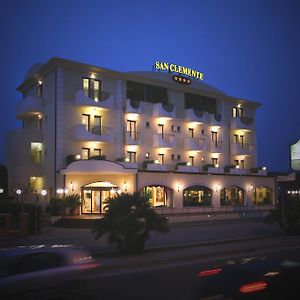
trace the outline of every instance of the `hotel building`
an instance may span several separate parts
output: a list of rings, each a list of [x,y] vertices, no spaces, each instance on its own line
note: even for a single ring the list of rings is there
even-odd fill
[[[103,213],[105,199],[118,192],[131,193],[138,191],[149,195],[152,206],[164,212],[180,213],[184,212],[229,211],[270,208],[275,204],[275,178],[267,175],[266,169],[257,167],[257,151],[255,117],[259,103],[230,96],[219,90],[190,77],[160,71],[138,72],[120,72],[58,58],[52,58],[45,64],[34,64],[17,90],[23,95],[16,108],[16,118],[22,121],[22,128],[9,132],[7,142],[7,163],[10,187],[23,189],[29,185],[32,190],[46,189],[48,198],[65,193],[79,193],[83,203],[80,214]]]

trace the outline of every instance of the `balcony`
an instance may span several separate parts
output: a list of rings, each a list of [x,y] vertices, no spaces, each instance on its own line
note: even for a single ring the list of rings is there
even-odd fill
[[[74,131],[74,135],[76,140],[81,141],[88,141],[101,142],[105,143],[112,142],[114,141],[113,130],[113,128],[102,127],[98,126],[90,127],[89,130],[88,130],[86,125],[80,124],[79,124],[75,126]]]
[[[207,166],[203,166],[203,171],[209,173],[217,174],[221,174],[224,173],[224,168],[222,167],[211,165],[205,165]]]
[[[140,145],[141,141],[140,143],[140,132],[134,131],[126,131],[125,134],[125,144],[128,145]]]
[[[113,109],[113,96],[110,94],[106,92],[102,92],[101,95],[101,99],[100,99],[97,101],[87,96],[86,95],[83,89],[79,89],[75,91],[75,105],[78,106],[88,106],[101,108],[105,110],[109,110]]]
[[[254,144],[249,144],[235,143],[231,143],[231,154],[234,155],[255,155],[256,148]]]
[[[185,121],[188,122],[196,122],[200,124],[201,123],[208,123],[210,115],[208,113],[201,111],[196,111],[192,108],[190,108],[185,110]]]
[[[199,168],[197,167],[185,165],[178,165],[176,171],[179,172],[194,173],[195,173],[199,172]]]
[[[222,153],[224,150],[223,142],[221,141],[216,142],[212,141],[211,142],[211,152],[214,153]]]
[[[255,126],[254,121],[252,118],[242,117],[234,117],[236,118],[231,118],[231,123],[230,123],[232,131],[233,130],[240,130],[249,131],[253,131],[255,130]]]
[[[29,118],[33,116],[37,115],[43,112],[43,100],[41,97],[37,96],[28,96],[23,99],[17,103],[16,108],[16,115],[17,119],[20,119]]]
[[[151,171],[168,171],[169,169],[168,165],[156,163],[147,163],[146,166],[146,170]]]
[[[127,99],[126,102],[125,112],[127,113],[140,114],[141,112],[141,107],[140,102],[135,100],[129,99]]]
[[[157,103],[153,104],[153,116],[155,117],[170,118],[174,118],[175,116],[175,109],[173,104],[160,103]]]
[[[153,147],[158,148],[171,148],[175,147],[176,143],[175,136],[170,134],[154,134],[153,137]]]
[[[184,141],[184,150],[197,151],[207,151],[207,144],[205,140],[205,138],[199,138],[192,137],[188,138],[185,138]]]
[[[238,168],[234,165],[229,165],[231,166],[225,166],[224,171],[226,173],[237,175],[243,175],[247,174],[247,171],[244,169]]]
[[[211,114],[210,117],[210,126],[222,126],[222,115],[218,113],[214,113],[216,114]]]

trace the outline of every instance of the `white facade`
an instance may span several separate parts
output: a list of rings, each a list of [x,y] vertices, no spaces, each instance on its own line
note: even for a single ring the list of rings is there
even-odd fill
[[[47,189],[49,197],[56,195],[57,191],[64,188],[70,193],[79,193],[85,205],[81,213],[102,212],[102,202],[118,189],[124,192],[144,191],[150,195],[152,205],[179,211],[203,211],[208,209],[221,210],[229,210],[239,207],[255,208],[275,204],[275,185],[274,178],[267,176],[265,170],[257,167],[257,153],[255,115],[258,103],[228,96],[224,93],[195,79],[190,85],[182,85],[173,81],[170,74],[155,72],[135,72],[123,73],[57,58],[54,58],[29,73],[18,89],[23,95],[23,99],[17,104],[16,117],[23,121],[23,127],[8,134],[7,149],[7,163],[11,188],[25,188],[29,183],[32,190]]]

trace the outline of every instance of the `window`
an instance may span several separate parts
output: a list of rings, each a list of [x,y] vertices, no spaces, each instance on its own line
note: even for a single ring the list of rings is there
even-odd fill
[[[93,79],[87,78],[83,78],[83,89],[86,96],[91,98],[97,102],[101,100],[101,81]]]
[[[236,134],[234,134],[234,143],[238,143],[239,141],[239,136]]]
[[[159,133],[162,137],[163,139],[164,129],[164,125],[160,124],[158,124],[158,135]]]
[[[129,132],[129,135],[131,139],[136,140],[137,140],[137,134],[136,121],[128,120],[127,121],[127,132]]]
[[[203,135],[205,134],[205,130],[203,128],[201,131],[202,136]]]
[[[84,159],[89,159],[90,157],[90,149],[88,148],[82,148],[81,158]]]
[[[212,162],[212,164],[217,165],[218,163],[218,158],[211,158]]]
[[[255,188],[253,192],[253,194],[254,204],[257,205],[272,204],[272,191],[271,189],[267,187],[261,186],[262,187]]]
[[[42,163],[42,154],[43,148],[42,143],[31,142],[31,162],[36,163]]]
[[[240,137],[240,143],[242,148],[244,148],[244,137],[242,134]]]
[[[89,131],[90,131],[90,115],[86,114],[82,114],[82,124],[85,125],[86,130]]]
[[[194,129],[193,128],[189,128],[188,131],[189,137],[192,138],[194,137]]]
[[[220,200],[221,206],[231,205],[236,206],[245,204],[244,203],[244,192],[241,188],[233,186],[234,187],[228,187],[221,190],[220,195]]]
[[[212,197],[212,190],[206,187],[202,186],[193,186],[183,190],[183,205],[184,207],[195,206],[209,206],[211,205]]]
[[[136,152],[128,151],[127,150],[128,159],[129,157],[129,162],[134,163],[136,163]]]
[[[100,99],[101,101],[101,82],[97,80],[94,80],[94,99],[97,103]]]
[[[150,122],[146,122],[146,127],[149,128],[150,128]]]
[[[148,186],[144,187],[144,195],[148,196],[152,207],[161,207],[163,206],[168,207],[172,207],[173,200],[172,197],[172,190],[166,187],[160,186]]]
[[[216,132],[212,131],[211,134],[211,138],[212,142],[213,142],[217,145],[218,136],[218,132]]]
[[[240,168],[244,170],[245,168],[245,162],[246,161],[242,160],[240,162]]]
[[[94,118],[94,125],[92,127],[92,133],[94,134],[101,135],[102,131],[102,117],[97,115],[95,115]]]
[[[42,190],[43,188],[43,177],[30,177],[30,188],[34,191],[38,190]]]
[[[83,78],[83,88],[84,92],[87,97],[90,97],[90,79],[87,78]]]
[[[160,164],[164,164],[164,154],[158,154]]]
[[[232,117],[234,118],[238,117],[243,118],[243,109],[239,107],[233,107],[232,110]]]
[[[172,160],[175,160],[175,155],[173,153],[171,157],[172,157]]]
[[[93,153],[94,151],[94,156],[101,156],[102,154],[102,149],[94,149]]]
[[[194,156],[189,156],[189,161],[191,166],[194,166]]]
[[[181,160],[181,155],[178,154],[177,156],[177,160]]]
[[[234,160],[235,166],[239,166],[239,160]]]

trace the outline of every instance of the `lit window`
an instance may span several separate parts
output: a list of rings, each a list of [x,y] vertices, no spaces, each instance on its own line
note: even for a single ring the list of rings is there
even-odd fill
[[[33,142],[32,144],[31,142],[31,162],[36,163],[41,163],[42,161],[42,154],[43,148],[42,143],[37,143]]]
[[[81,158],[84,159],[89,159],[90,157],[90,149],[88,148],[82,148]]]

